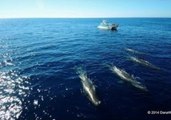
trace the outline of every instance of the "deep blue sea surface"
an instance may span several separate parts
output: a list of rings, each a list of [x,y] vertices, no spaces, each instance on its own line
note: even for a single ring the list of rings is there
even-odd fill
[[[161,120],[169,119],[170,115],[149,114],[146,112],[171,111],[171,19],[161,18],[118,18],[116,19],[106,19],[110,22],[119,24],[118,31],[107,31],[96,29],[102,19],[0,19],[0,119],[3,120],[152,120],[157,118]],[[77,73],[77,67],[81,67],[86,71],[88,76],[96,87],[96,93],[101,102],[99,106],[93,105],[83,91],[83,87]],[[128,73],[135,76],[136,80],[142,83],[149,91],[143,91],[132,86],[129,82],[125,82],[106,66],[111,64],[125,70]],[[136,63],[130,60],[130,56],[143,59],[160,68],[159,70],[151,68],[147,66]],[[128,47],[135,52],[127,51]]]

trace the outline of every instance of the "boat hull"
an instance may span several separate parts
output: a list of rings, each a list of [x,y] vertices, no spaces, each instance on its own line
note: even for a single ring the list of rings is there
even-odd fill
[[[99,26],[96,28],[100,29],[105,30],[117,30],[117,27],[109,26]]]

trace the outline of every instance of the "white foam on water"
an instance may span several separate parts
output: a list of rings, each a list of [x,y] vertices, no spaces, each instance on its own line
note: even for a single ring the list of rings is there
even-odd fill
[[[5,60],[4,61],[5,66],[10,66],[14,65],[11,61]]]

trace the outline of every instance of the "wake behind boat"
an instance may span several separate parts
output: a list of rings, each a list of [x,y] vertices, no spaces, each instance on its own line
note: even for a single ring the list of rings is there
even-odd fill
[[[106,30],[117,30],[118,26],[118,24],[111,24],[109,23],[105,20],[103,20],[97,28],[99,29]]]

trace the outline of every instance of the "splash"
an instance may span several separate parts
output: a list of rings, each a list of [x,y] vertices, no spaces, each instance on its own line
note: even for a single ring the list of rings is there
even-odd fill
[[[13,65],[12,60],[5,60],[1,62],[0,65],[1,66],[14,66],[14,63]]]

